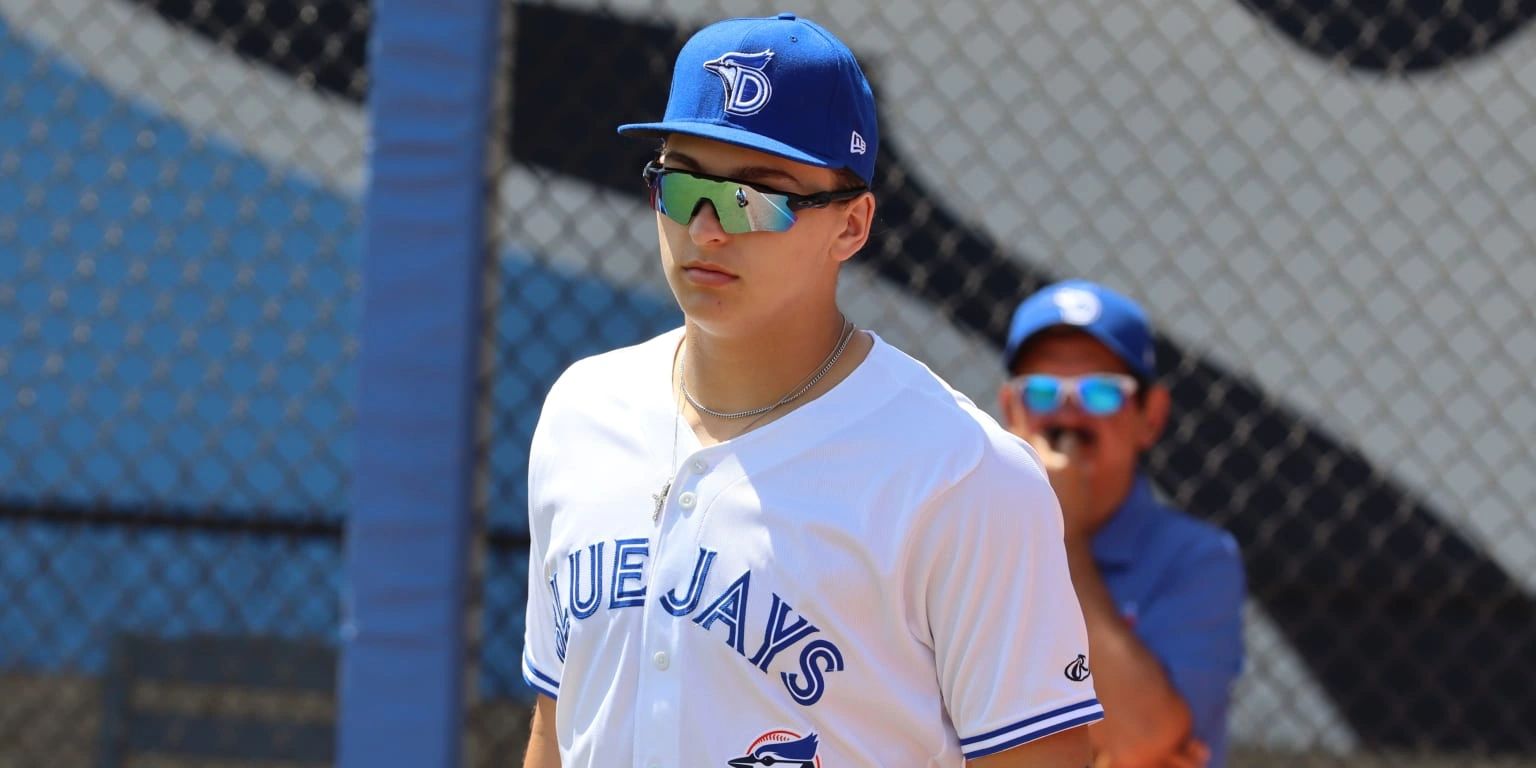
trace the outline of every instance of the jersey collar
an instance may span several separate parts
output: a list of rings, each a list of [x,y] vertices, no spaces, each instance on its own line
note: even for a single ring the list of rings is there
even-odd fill
[[[678,458],[701,451],[717,460],[724,455],[732,455],[752,465],[757,473],[803,454],[807,447],[832,438],[842,429],[881,407],[898,394],[899,388],[892,386],[892,377],[886,369],[888,358],[894,351],[871,329],[858,329],[872,336],[873,343],[868,355],[843,379],[827,391],[801,405],[778,419],[706,448],[701,448],[691,429],[684,424],[678,433]],[[675,425],[675,401],[668,372],[663,371],[661,380],[665,390],[659,400],[668,410],[653,410],[652,427],[670,438]],[[667,336],[668,349],[667,364],[683,333],[680,329]]]

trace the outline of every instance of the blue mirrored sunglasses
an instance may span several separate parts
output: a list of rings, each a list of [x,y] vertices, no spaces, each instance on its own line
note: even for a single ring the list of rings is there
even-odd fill
[[[1132,376],[1113,373],[1102,373],[1067,377],[1033,374],[1016,377],[1008,382],[1018,394],[1025,409],[1037,414],[1051,414],[1060,409],[1069,398],[1076,400],[1084,412],[1094,416],[1109,416],[1121,410],[1129,397],[1137,391],[1138,383]]]
[[[822,192],[811,195],[796,195],[737,180],[666,168],[653,162],[646,165],[642,174],[650,190],[651,202],[655,209],[677,223],[688,225],[704,200],[710,201],[723,231],[732,234],[755,232],[783,232],[789,230],[796,220],[796,211],[825,206],[835,202],[852,199],[864,193],[867,188]]]

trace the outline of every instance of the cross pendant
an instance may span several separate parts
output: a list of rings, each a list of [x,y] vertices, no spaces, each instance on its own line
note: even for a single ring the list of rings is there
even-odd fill
[[[652,494],[654,502],[654,508],[652,518],[653,522],[659,521],[659,518],[669,494],[672,480],[668,479],[658,493]]]

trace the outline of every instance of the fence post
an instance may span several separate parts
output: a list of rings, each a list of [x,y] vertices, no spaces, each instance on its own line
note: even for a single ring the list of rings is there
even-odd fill
[[[364,229],[363,312],[358,372],[356,468],[347,528],[337,764],[345,768],[456,768],[460,762],[464,710],[464,667],[473,467],[473,423],[481,274],[485,249],[486,169],[499,8],[495,0],[381,0],[376,3],[369,46],[371,140]]]

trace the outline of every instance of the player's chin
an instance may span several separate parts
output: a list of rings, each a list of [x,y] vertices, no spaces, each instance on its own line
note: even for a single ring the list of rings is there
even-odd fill
[[[674,286],[674,294],[683,313],[691,322],[718,333],[729,334],[731,329],[745,322],[745,303],[739,293],[730,290],[710,289],[699,289],[686,285]]]

